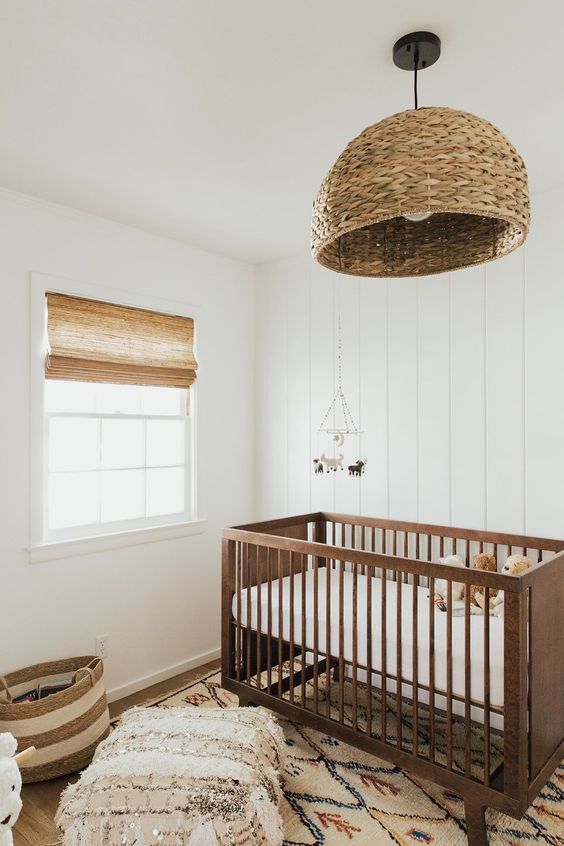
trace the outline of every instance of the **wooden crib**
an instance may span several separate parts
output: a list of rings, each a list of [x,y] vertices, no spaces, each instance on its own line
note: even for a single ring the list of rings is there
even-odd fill
[[[245,703],[265,706],[458,792],[464,799],[470,846],[487,843],[484,813],[489,805],[519,820],[564,756],[564,541],[328,513],[315,513],[227,529],[223,533],[222,637],[222,685]],[[498,591],[503,591],[504,616],[472,615],[468,589],[461,616],[455,616],[449,600],[454,582],[483,587],[486,602]],[[523,553],[534,563],[532,567],[515,576],[469,569],[474,554],[485,551],[495,554],[500,568],[508,554]],[[442,612],[433,602],[437,579],[446,580],[447,610]],[[456,553],[465,560],[466,569],[439,563],[439,558]]]

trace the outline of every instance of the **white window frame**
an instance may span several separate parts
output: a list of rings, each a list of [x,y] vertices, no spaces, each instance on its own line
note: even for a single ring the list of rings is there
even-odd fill
[[[30,540],[28,549],[32,563],[149,541],[203,532],[206,521],[197,518],[197,382],[189,390],[189,418],[186,431],[186,508],[183,514],[167,515],[57,530],[49,530],[47,524],[47,428],[50,416],[45,411],[45,354],[47,347],[47,333],[45,296],[48,291],[194,318],[196,344],[200,309],[189,304],[151,296],[131,294],[122,290],[84,283],[45,274],[30,273],[30,320],[31,338],[30,361]],[[53,412],[53,416],[107,417],[114,419],[146,419],[150,417],[158,419],[157,415],[65,413]],[[165,419],[178,419],[173,414]]]

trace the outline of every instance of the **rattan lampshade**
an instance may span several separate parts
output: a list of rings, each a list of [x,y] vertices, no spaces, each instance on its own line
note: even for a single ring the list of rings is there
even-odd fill
[[[487,262],[507,254],[522,244],[528,232],[530,216],[527,176],[523,160],[505,136],[489,122],[472,114],[445,107],[433,107],[403,111],[367,128],[347,146],[327,175],[315,200],[312,228],[312,251],[319,264],[338,272],[358,276],[381,277],[402,277],[436,274]],[[406,219],[404,215],[431,212],[430,216],[418,222]]]

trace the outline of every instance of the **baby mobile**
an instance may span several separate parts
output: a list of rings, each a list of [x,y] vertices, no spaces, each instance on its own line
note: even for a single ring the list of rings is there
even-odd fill
[[[313,461],[315,475],[345,470],[343,464],[344,458],[343,452],[335,454],[337,449],[343,446],[346,436],[355,435],[360,442],[360,432],[355,423],[342,387],[342,359],[341,324],[339,317],[338,330],[337,385],[335,393],[320,424],[318,431],[327,435],[332,448],[328,447],[327,452],[333,452],[328,456],[325,451]],[[354,463],[348,465],[349,475],[359,477],[364,473],[367,462],[366,457],[357,459]],[[342,419],[342,426],[336,426],[335,422]],[[330,422],[334,423],[332,428]]]

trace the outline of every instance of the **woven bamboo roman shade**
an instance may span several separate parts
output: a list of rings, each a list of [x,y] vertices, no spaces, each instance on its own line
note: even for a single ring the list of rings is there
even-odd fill
[[[47,323],[49,347],[45,368],[45,378],[81,381],[188,388],[195,381],[197,364],[194,353],[194,319],[53,293],[47,293]]]

